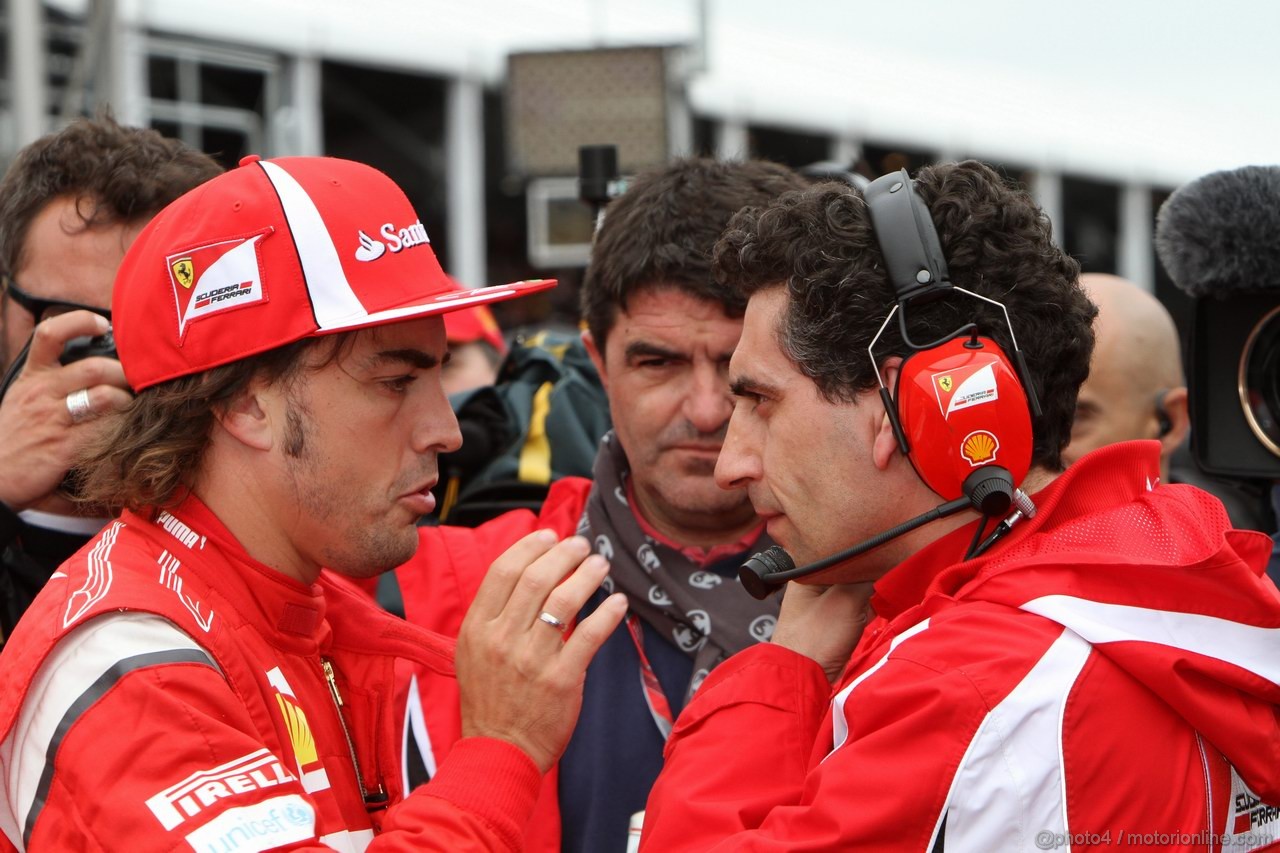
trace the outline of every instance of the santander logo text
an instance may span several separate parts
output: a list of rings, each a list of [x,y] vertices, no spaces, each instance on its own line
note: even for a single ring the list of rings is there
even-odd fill
[[[356,259],[363,262],[372,262],[383,256],[387,250],[393,253],[398,253],[404,249],[430,243],[429,238],[421,221],[417,221],[410,225],[397,229],[392,222],[383,223],[378,232],[380,240],[370,236],[361,229],[357,234],[360,246],[354,252]]]

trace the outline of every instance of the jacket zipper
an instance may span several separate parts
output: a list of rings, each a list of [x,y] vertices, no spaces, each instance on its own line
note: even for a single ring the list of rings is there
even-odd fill
[[[348,746],[361,796],[366,805],[379,804],[385,804],[386,798],[380,784],[378,795],[371,799],[365,786],[361,768],[353,741],[342,710],[345,704],[340,694],[337,684],[333,665],[329,659],[321,657],[321,665],[332,697],[335,704],[338,719]]]

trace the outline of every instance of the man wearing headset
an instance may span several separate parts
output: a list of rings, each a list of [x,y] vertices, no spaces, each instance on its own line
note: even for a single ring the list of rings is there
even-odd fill
[[[713,672],[675,726],[647,811],[642,850],[1029,850],[1085,846],[1260,849],[1280,836],[1280,684],[1280,597],[1261,573],[1270,542],[1259,534],[1232,531],[1219,502],[1191,487],[1159,485],[1159,444],[1133,441],[1100,449],[1062,471],[1077,390],[1088,369],[1094,311],[1078,285],[1078,265],[1052,244],[1047,220],[1024,192],[1012,190],[989,168],[971,161],[922,169],[906,216],[883,216],[885,196],[911,201],[906,175],[884,177],[862,193],[830,184],[786,195],[764,210],[740,212],[717,247],[717,274],[749,296],[743,334],[729,369],[737,401],[716,473],[721,486],[746,490],[772,537],[801,565],[837,555],[829,567],[788,584],[773,641],[744,651]],[[989,504],[967,484],[1004,470],[1021,491]],[[904,266],[902,245],[927,248],[933,227],[944,265]],[[940,359],[1000,349],[989,373]],[[966,481],[960,498],[939,484],[939,460]],[[953,421],[989,417],[984,436],[952,434]],[[981,505],[989,520],[961,508]],[[1031,440],[1019,448],[1021,422]]]

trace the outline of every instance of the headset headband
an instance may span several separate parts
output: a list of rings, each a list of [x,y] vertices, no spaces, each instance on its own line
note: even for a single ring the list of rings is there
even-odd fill
[[[906,169],[877,178],[863,191],[872,225],[883,255],[889,278],[895,288],[899,304],[927,294],[940,294],[951,287],[947,264],[927,206],[916,193]]]

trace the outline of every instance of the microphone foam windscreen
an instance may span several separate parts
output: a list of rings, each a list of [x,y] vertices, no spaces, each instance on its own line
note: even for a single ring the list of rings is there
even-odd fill
[[[1222,297],[1237,293],[1280,289],[1280,166],[1251,166],[1207,174],[1177,189],[1159,210],[1155,239],[1157,254],[1176,285],[1192,297],[1215,295]]]

